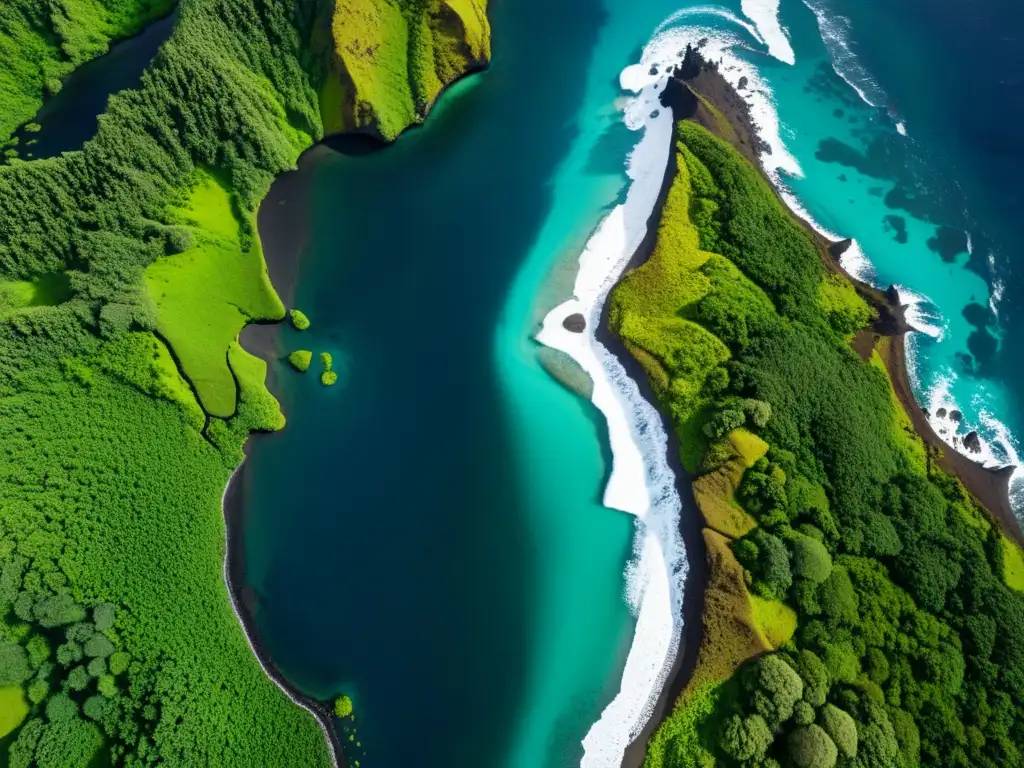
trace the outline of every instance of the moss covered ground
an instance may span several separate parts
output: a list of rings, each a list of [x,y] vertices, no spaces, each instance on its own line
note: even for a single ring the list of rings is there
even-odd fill
[[[5,737],[21,724],[29,712],[29,704],[21,687],[14,685],[0,687],[0,739]]]
[[[1024,553],[1014,542],[1003,536],[1002,542],[1004,565],[1004,577],[1007,584],[1017,591],[1024,592]]]
[[[284,316],[284,308],[270,282],[258,241],[250,238],[244,246],[240,223],[236,217],[228,188],[209,173],[198,171],[186,205],[173,211],[171,219],[176,226],[187,226],[194,235],[194,246],[182,253],[160,257],[146,269],[146,285],[157,307],[157,330],[169,342],[187,377],[195,387],[202,405],[210,415],[226,418],[235,412],[236,386],[228,362],[228,349],[246,323],[259,320],[281,320]]]
[[[648,743],[648,768],[819,766],[983,766],[990,768],[1024,761],[1024,597],[1010,589],[1024,574],[1018,550],[1008,552],[997,528],[958,482],[928,462],[923,443],[913,432],[877,354],[864,362],[849,343],[874,314],[845,279],[830,273],[811,235],[791,216],[760,172],[726,141],[693,122],[677,123],[676,174],[670,187],[650,260],[626,276],[610,297],[608,322],[644,367],[660,407],[674,424],[685,466],[695,472],[694,495],[708,527],[704,529],[709,577],[697,665],[675,708]]]

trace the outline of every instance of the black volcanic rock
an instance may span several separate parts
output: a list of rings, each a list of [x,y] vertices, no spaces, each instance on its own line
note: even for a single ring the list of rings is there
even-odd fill
[[[838,262],[840,258],[851,246],[853,242],[852,239],[848,238],[834,243],[829,246],[829,254]]]
[[[695,114],[700,103],[697,97],[683,81],[674,76],[668,80],[665,90],[659,96],[661,105],[672,110],[674,118],[676,121],[691,117]]]
[[[981,453],[981,443],[979,435],[976,431],[972,431],[966,435],[963,440],[964,449],[973,453]]]
[[[586,321],[583,315],[579,313],[575,313],[563,319],[563,327],[567,330],[574,333],[582,333],[586,327]]]
[[[747,76],[741,76],[737,84],[737,90],[741,90],[746,89],[749,82]]]
[[[687,46],[682,63],[675,69],[674,76],[684,80],[691,80],[697,77],[700,73],[704,63],[702,56],[690,45]]]
[[[962,414],[959,410],[952,410],[949,415],[950,419],[955,422],[959,422],[963,419]]]
[[[945,418],[947,415],[947,409],[945,408],[939,408],[936,412],[936,416],[939,418]]]

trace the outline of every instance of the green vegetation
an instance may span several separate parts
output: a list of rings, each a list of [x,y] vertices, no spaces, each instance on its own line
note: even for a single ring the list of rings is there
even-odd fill
[[[1024,593],[1024,554],[1018,546],[1004,536],[1001,541],[1004,567],[1003,572],[1005,581],[1011,588]]]
[[[345,718],[351,715],[353,711],[353,705],[350,697],[346,695],[341,695],[335,699],[333,711],[335,715],[340,718]]]
[[[831,272],[808,234],[785,209],[761,174],[731,146],[692,122],[677,125],[677,168],[651,260],[625,278],[611,296],[609,322],[643,366],[680,439],[683,461],[698,474],[693,490],[706,522],[709,579],[697,667],[676,708],[649,742],[647,767],[717,766],[752,768],[909,768],[932,765],[992,768],[1022,763],[1024,736],[1024,597],[1008,588],[1024,575],[1019,550],[1007,544],[959,483],[935,468],[902,412],[880,360],[864,363],[850,347],[849,339],[873,314],[850,286]]]
[[[310,366],[312,358],[312,352],[308,350],[298,350],[291,353],[288,358],[291,365],[297,370],[304,373]]]
[[[0,738],[5,737],[21,724],[30,711],[29,704],[22,689],[19,685],[7,685],[0,688]]]
[[[302,331],[307,330],[310,326],[310,322],[307,316],[301,311],[297,309],[293,309],[289,311],[289,316],[293,327],[297,330]]]
[[[258,320],[278,320],[284,317],[284,308],[269,281],[258,242],[249,237],[247,246],[243,244],[244,232],[235,216],[229,191],[224,184],[208,173],[196,170],[186,208],[170,210],[170,219],[178,225],[187,224],[195,236],[194,245],[181,252],[159,258],[146,269],[146,285],[157,310],[157,330],[170,344],[186,375],[196,388],[200,402],[209,415],[227,418],[235,412],[236,387],[227,359],[227,348],[247,322]]]
[[[328,132],[357,129],[369,130],[388,140],[393,140],[408,126],[421,121],[443,87],[473,67],[485,63],[490,57],[489,25],[486,15],[486,0],[338,0],[334,7],[333,24],[334,73],[324,83],[321,102],[324,125]]]
[[[173,31],[135,89],[112,95],[92,141],[62,157],[0,166],[0,519],[0,764],[14,767],[107,765],[324,766],[331,760],[317,724],[267,679],[249,649],[225,592],[222,493],[251,431],[281,429],[285,419],[264,385],[266,364],[243,350],[236,340],[246,322],[283,319],[284,308],[269,284],[254,224],[256,211],[272,181],[323,133],[322,112],[336,117],[358,102],[360,120],[383,114],[390,139],[404,124],[380,85],[393,69],[405,72],[415,106],[488,52],[486,19],[478,0],[400,1],[409,43],[393,50],[374,45],[379,0],[338,2],[334,22],[346,37],[328,46],[319,45],[329,7],[323,0],[182,0]],[[171,0],[8,0],[0,11],[0,144],[29,120],[65,74],[172,6]],[[361,59],[357,99],[331,74],[350,53]],[[318,100],[333,84],[334,106]]]
[[[333,370],[333,360],[331,354],[327,352],[322,352],[320,356],[322,367],[322,371],[320,379],[323,386],[333,386],[337,381],[338,377],[337,373]]]
[[[61,80],[78,66],[105,53],[112,41],[132,35],[153,19],[167,14],[174,7],[174,0],[65,0],[43,3],[32,0],[5,0],[0,9],[0,145],[5,144],[18,126],[28,122],[42,105],[45,96],[54,94],[61,89]]]

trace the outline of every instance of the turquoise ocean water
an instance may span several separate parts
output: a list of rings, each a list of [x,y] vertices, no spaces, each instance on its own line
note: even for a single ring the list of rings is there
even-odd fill
[[[327,152],[303,170],[312,202],[297,219],[308,232],[294,299],[315,324],[304,335],[282,328],[283,347],[332,351],[341,371],[340,385],[328,391],[279,360],[272,363],[289,428],[253,444],[245,542],[247,582],[259,597],[258,630],[279,667],[301,690],[324,699],[344,690],[355,698],[362,766],[571,766],[585,759],[581,741],[617,692],[634,627],[622,593],[635,529],[630,516],[600,506],[609,460],[604,423],[588,402],[557,384],[541,367],[533,334],[545,313],[569,294],[576,259],[592,230],[625,193],[625,159],[639,137],[621,124],[618,74],[653,41],[705,39],[762,90],[756,115],[775,146],[770,164],[804,210],[828,232],[858,241],[864,276],[882,285],[898,283],[922,331],[912,341],[918,396],[928,408],[960,409],[962,422],[936,421],[951,439],[977,429],[991,462],[1013,460],[1020,416],[1013,364],[1013,280],[999,218],[975,191],[992,189],[982,172],[964,181],[952,171],[973,168],[913,117],[912,96],[894,102],[903,81],[869,51],[888,50],[884,31],[863,20],[865,10],[799,2],[690,5],[674,0],[526,0],[494,4],[494,66],[448,92],[425,125],[383,152]],[[587,765],[607,764],[591,753]]]

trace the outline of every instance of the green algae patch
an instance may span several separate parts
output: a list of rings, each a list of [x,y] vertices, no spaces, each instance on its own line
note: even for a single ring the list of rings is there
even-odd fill
[[[346,695],[341,695],[335,699],[333,710],[335,715],[340,718],[345,718],[351,715],[353,711],[353,704],[351,698]]]
[[[320,378],[321,382],[324,386],[332,386],[337,383],[338,377],[337,373],[333,369],[333,359],[331,354],[327,352],[320,353],[322,369]]]
[[[309,329],[311,324],[307,316],[300,310],[295,309],[289,310],[289,317],[292,325],[296,330],[303,331]]]
[[[20,686],[13,685],[0,687],[0,738],[5,737],[16,729],[22,722],[30,711],[30,707]]]
[[[303,372],[307,371],[311,364],[312,354],[311,350],[298,350],[291,353],[288,357],[289,362],[296,371]]]
[[[212,416],[229,417],[235,412],[237,389],[227,361],[228,348],[246,323],[256,320],[280,320],[284,315],[284,308],[270,282],[258,242],[244,242],[228,188],[210,173],[199,172],[185,206],[173,212],[177,223],[190,227],[195,239],[195,246],[182,253],[160,258],[146,269],[146,286],[157,307],[157,330],[168,341],[185,375],[195,388],[204,410]]]

